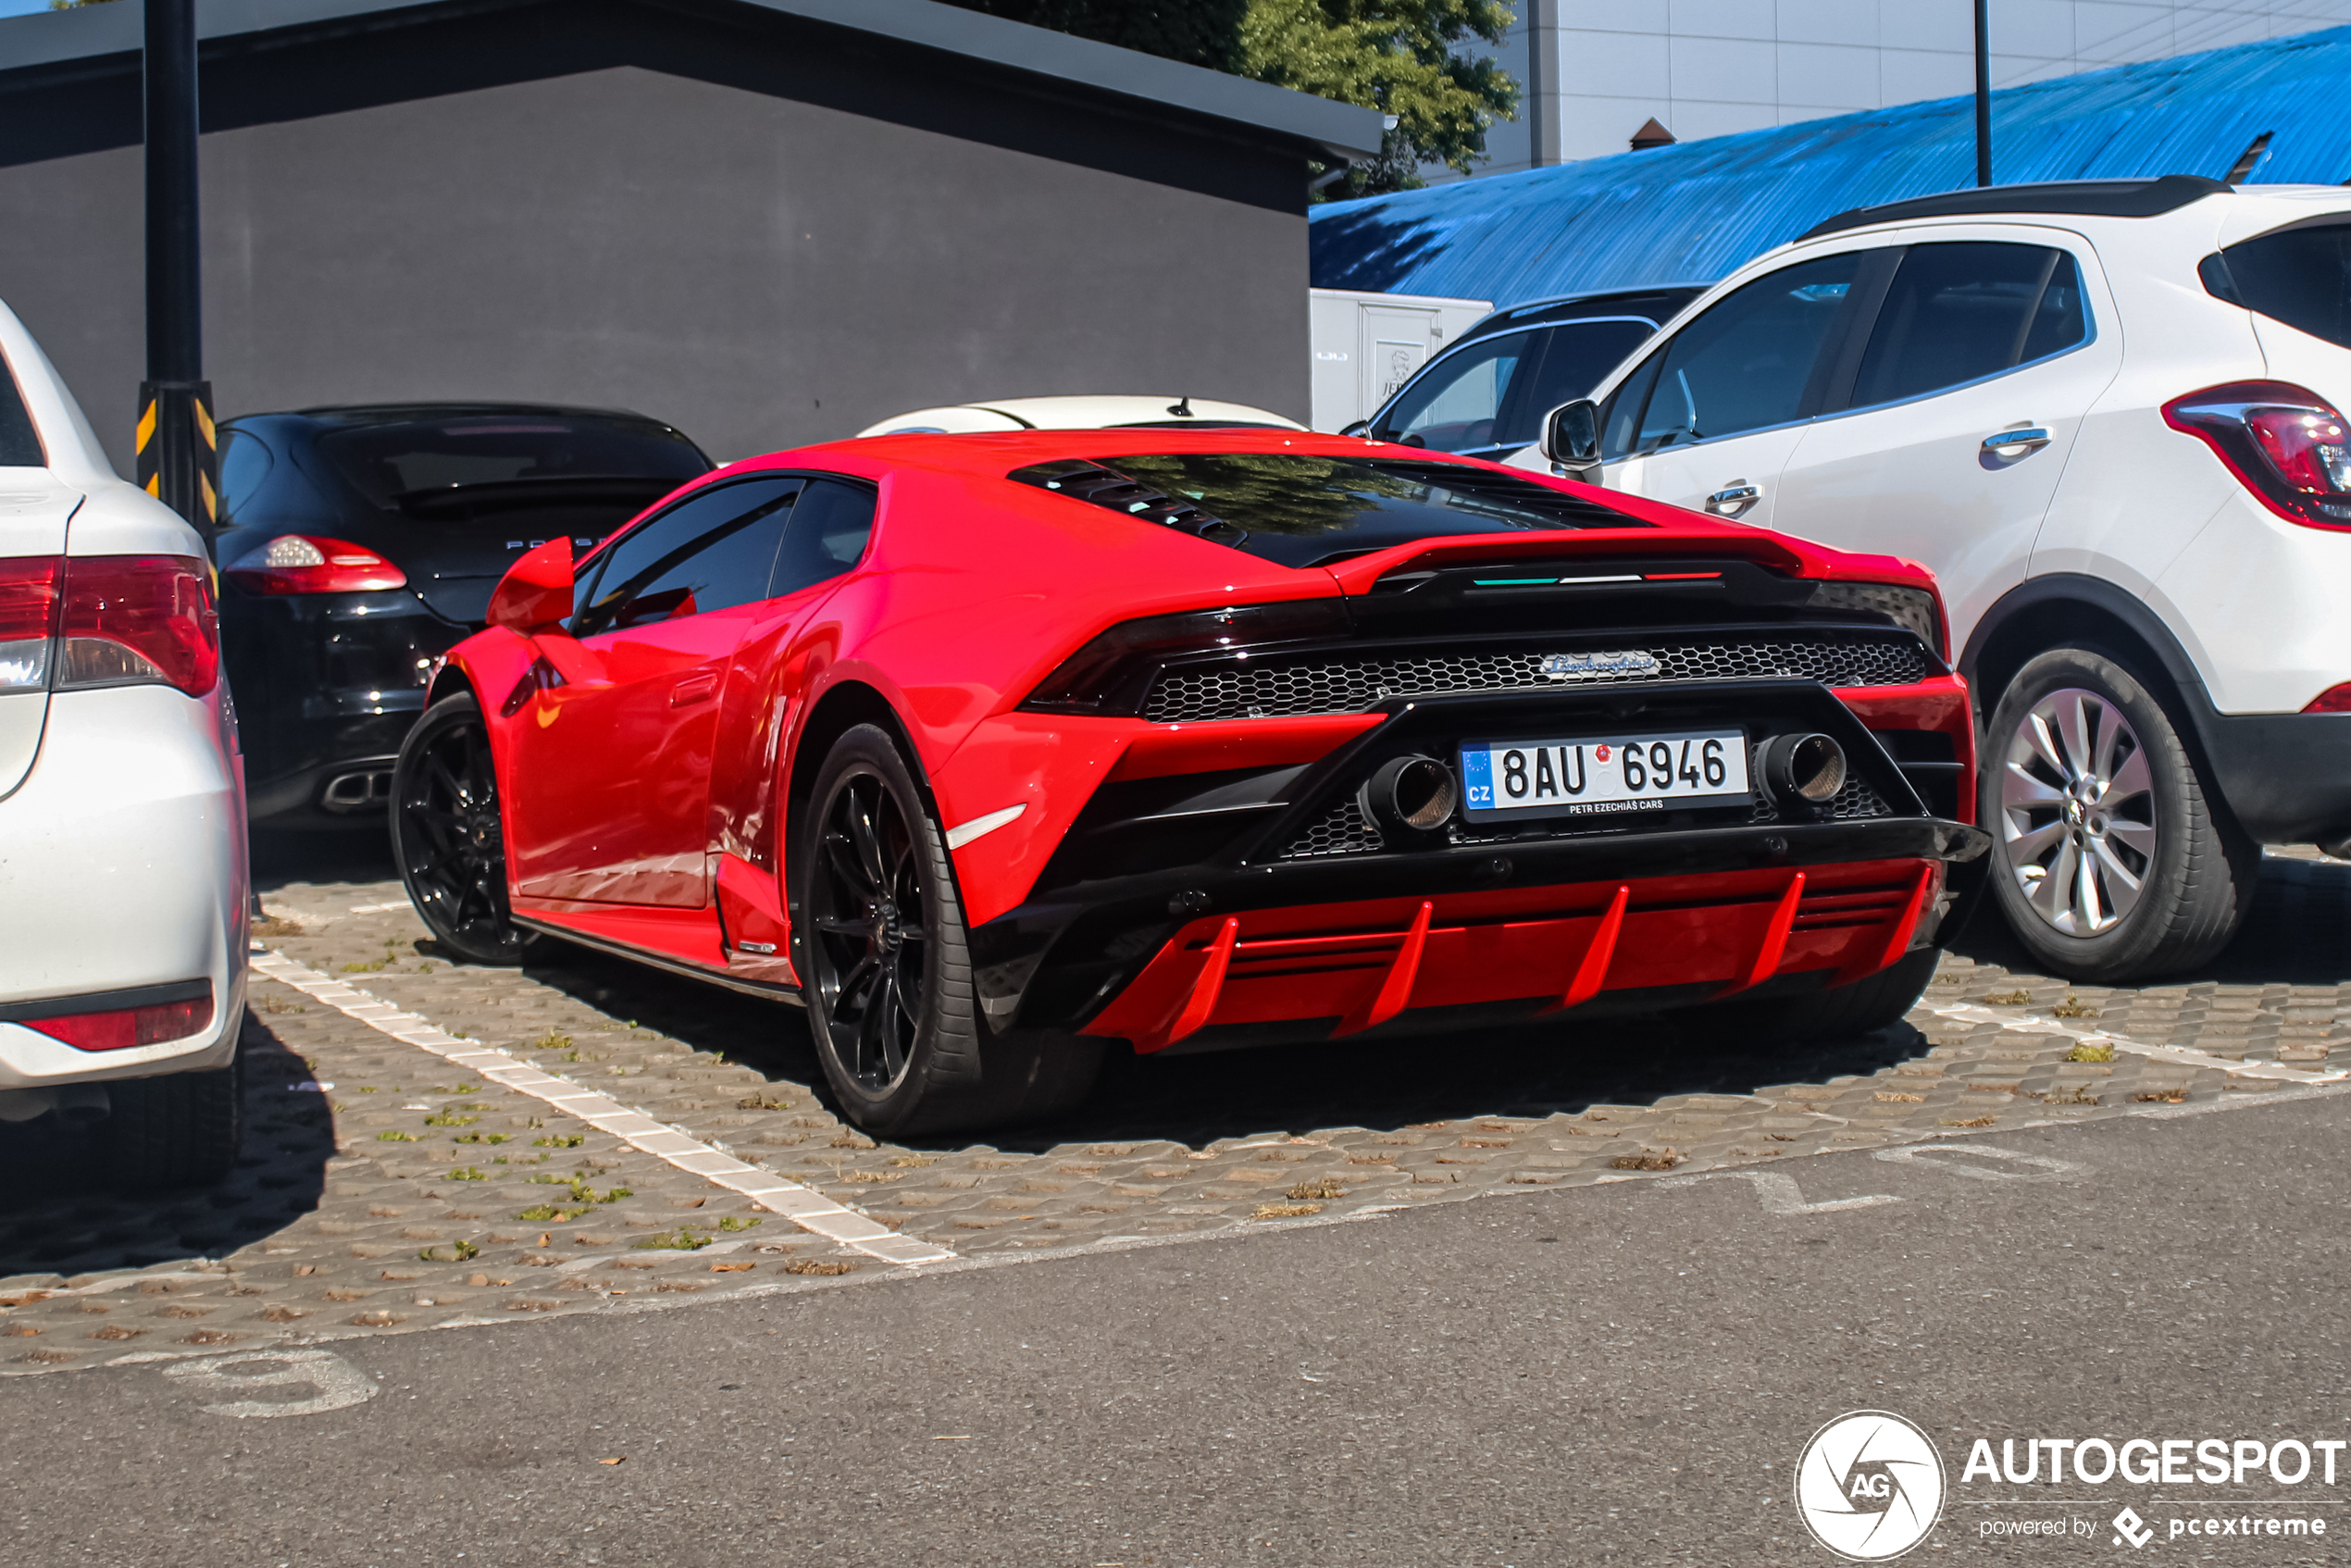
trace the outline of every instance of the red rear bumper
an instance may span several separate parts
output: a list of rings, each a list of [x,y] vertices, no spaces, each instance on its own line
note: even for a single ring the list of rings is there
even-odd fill
[[[1607,991],[1704,983],[1725,996],[1783,975],[1827,970],[1827,983],[1847,984],[1891,964],[1908,950],[1920,915],[1941,891],[1940,861],[1902,859],[1711,875],[1577,884],[1259,910],[1197,919],[1178,931],[1084,1033],[1129,1039],[1138,1052],[1154,1052],[1212,1027],[1330,1020],[1334,1037],[1374,1027],[1412,1010],[1525,1001],[1547,1012],[1582,1004]]]

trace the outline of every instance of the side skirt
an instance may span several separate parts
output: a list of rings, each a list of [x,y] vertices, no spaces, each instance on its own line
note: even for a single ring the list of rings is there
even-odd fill
[[[592,935],[546,918],[515,913],[509,915],[515,925],[663,971],[749,995],[797,1006],[806,1005],[800,988],[748,979],[710,969],[694,963],[601,936]]]

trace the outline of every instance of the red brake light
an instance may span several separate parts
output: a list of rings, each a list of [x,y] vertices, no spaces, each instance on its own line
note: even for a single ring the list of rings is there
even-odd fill
[[[2307,714],[2330,714],[2351,713],[2351,683],[2343,683],[2331,688],[2315,698],[2300,712]]]
[[[217,618],[205,565],[195,559],[168,556],[90,556],[65,560],[61,654],[56,690],[155,683],[172,686],[193,697],[209,693],[217,681],[219,654]]]
[[[80,1050],[94,1052],[128,1049],[187,1038],[209,1027],[214,1016],[214,1001],[208,993],[200,998],[145,1006],[64,1015],[24,1021],[24,1026]]]
[[[225,567],[225,575],[250,591],[268,596],[378,591],[405,587],[407,580],[401,569],[377,554],[347,541],[318,536],[280,535]]]
[[[61,559],[57,557],[29,557],[0,560],[0,691],[46,689]]]
[[[2317,393],[2289,383],[2257,381],[2219,385],[2172,400],[2161,411],[2169,426],[2204,441],[2245,486],[2281,517],[2307,526],[2351,531],[2351,423]]]

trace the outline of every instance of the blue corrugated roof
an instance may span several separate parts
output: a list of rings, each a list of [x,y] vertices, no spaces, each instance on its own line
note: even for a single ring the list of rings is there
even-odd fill
[[[1962,95],[1317,207],[1310,215],[1314,286],[1494,300],[1498,305],[1593,290],[1714,280],[1835,213],[1973,184],[1973,98]],[[2221,179],[2258,134],[2275,133],[2253,180],[2333,184],[2351,177],[2351,26],[2007,88],[1994,94],[1995,178],[2002,183],[2186,173]]]

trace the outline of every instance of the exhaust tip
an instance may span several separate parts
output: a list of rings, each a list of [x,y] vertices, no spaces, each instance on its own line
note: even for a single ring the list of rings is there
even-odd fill
[[[1778,736],[1765,747],[1762,772],[1771,793],[1783,804],[1816,808],[1827,805],[1844,787],[1848,774],[1847,759],[1840,744],[1824,734],[1811,733]]]
[[[1451,819],[1461,799],[1458,783],[1451,769],[1437,758],[1416,754],[1393,758],[1377,769],[1359,793],[1359,805],[1384,835],[1401,838],[1437,833]]]

